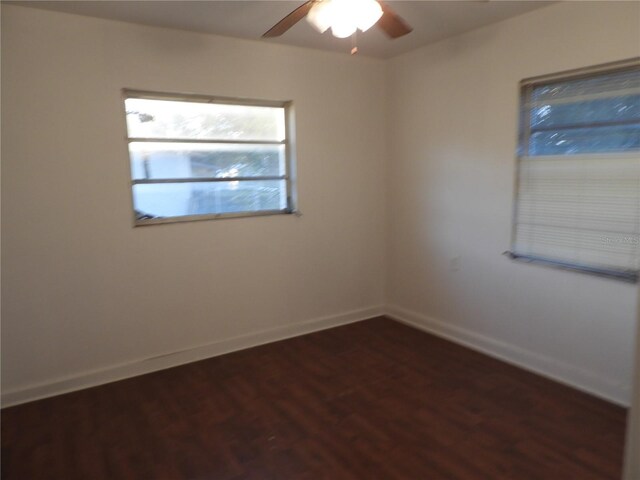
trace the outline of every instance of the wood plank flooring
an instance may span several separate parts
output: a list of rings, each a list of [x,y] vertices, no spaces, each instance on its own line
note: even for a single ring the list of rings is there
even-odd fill
[[[287,480],[398,479],[415,480],[620,480],[626,410],[427,334],[381,317],[218,357],[172,369],[2,410],[2,478],[8,480],[129,480]]]

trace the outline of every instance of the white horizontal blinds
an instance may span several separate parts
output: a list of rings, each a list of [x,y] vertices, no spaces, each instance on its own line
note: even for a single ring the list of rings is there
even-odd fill
[[[545,260],[585,269],[634,276],[640,268],[640,69],[636,67],[616,72],[601,73],[591,76],[524,86],[515,230],[513,250],[516,256]]]
[[[606,270],[623,271],[629,269],[635,271],[639,270],[638,239],[640,232],[638,217],[640,201],[640,155],[586,155],[567,157],[522,157],[520,167],[515,250],[518,254],[547,259]]]

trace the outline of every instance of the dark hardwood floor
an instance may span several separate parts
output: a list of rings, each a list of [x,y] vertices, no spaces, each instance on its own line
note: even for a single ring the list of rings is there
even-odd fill
[[[198,480],[375,479],[458,480],[620,480],[626,410],[427,334],[380,317],[90,389],[2,410],[2,478],[20,480],[181,479]]]

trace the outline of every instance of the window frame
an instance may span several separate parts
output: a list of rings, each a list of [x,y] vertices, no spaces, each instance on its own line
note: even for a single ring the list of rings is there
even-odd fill
[[[122,106],[124,111],[130,194],[131,198],[131,208],[134,227],[211,220],[297,214],[297,195],[295,185],[295,140],[293,100],[280,101],[217,96],[189,93],[173,93],[124,88],[122,92]],[[138,99],[175,101],[257,107],[284,108],[285,136],[283,141],[267,140],[190,139],[130,137],[126,119],[126,99]],[[231,178],[203,177],[160,179],[134,179],[131,175],[131,156],[129,146],[131,142],[213,144],[284,145],[284,175],[276,176],[235,177]],[[252,210],[240,212],[200,214],[147,219],[137,219],[135,209],[134,186],[138,184],[193,183],[240,181],[259,181],[262,180],[284,180],[286,187],[286,205],[285,209],[269,210]]]
[[[514,182],[514,198],[512,212],[512,222],[510,245],[510,250],[503,253],[510,259],[525,263],[536,264],[562,270],[588,274],[630,283],[638,283],[640,276],[640,271],[623,271],[607,269],[558,260],[518,253],[515,248],[517,235],[520,180],[522,158],[528,155],[528,151],[531,131],[530,118],[530,112],[522,106],[529,103],[534,88],[538,86],[593,77],[597,75],[621,72],[638,69],[640,65],[640,56],[629,59],[545,75],[526,78],[519,82],[518,112],[518,131],[516,153],[516,164]],[[607,152],[606,155],[618,156],[623,155],[629,155],[633,150],[621,152]],[[540,156],[552,157],[555,155],[541,155]]]

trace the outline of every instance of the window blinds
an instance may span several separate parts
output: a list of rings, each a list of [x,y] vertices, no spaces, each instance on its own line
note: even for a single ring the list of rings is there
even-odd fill
[[[573,78],[523,83],[519,152],[518,185],[514,227],[513,256],[527,259],[538,260],[633,280],[637,279],[640,262],[640,65],[635,65],[615,71],[601,72]]]

